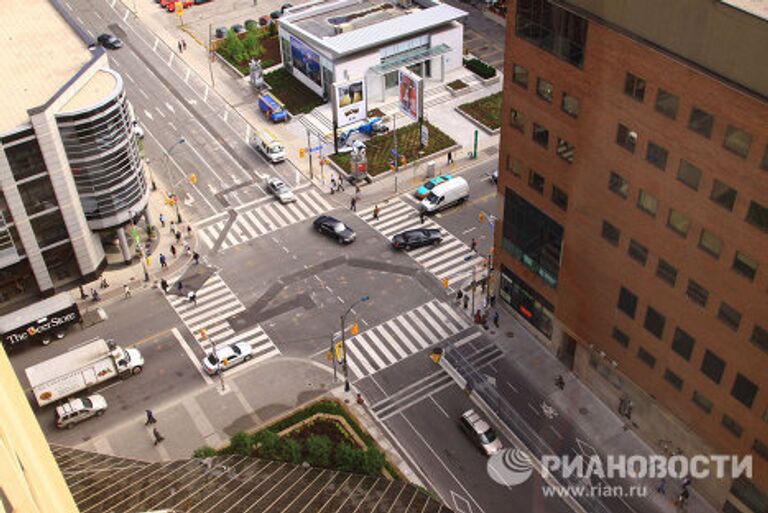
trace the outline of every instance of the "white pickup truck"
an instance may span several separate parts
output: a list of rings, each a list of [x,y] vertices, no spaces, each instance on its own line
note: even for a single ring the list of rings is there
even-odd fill
[[[283,145],[273,133],[266,129],[257,129],[251,139],[251,143],[253,147],[261,151],[270,162],[273,163],[283,162],[285,159],[285,149]]]
[[[138,374],[142,371],[144,360],[139,351],[134,348],[124,349],[114,344],[111,340],[95,339],[60,355],[27,368],[25,372],[34,396],[39,406],[43,406],[119,376],[128,376]]]

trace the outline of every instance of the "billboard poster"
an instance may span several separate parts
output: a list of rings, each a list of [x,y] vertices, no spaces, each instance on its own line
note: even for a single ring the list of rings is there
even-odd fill
[[[303,74],[319,86],[322,86],[321,77],[321,67],[319,54],[310,48],[302,41],[291,35],[290,40],[292,60],[292,65]]]
[[[363,80],[341,83],[334,84],[336,102],[335,109],[335,113],[338,126],[342,127],[358,121],[363,121],[367,116],[366,99]]]
[[[416,122],[421,116],[422,112],[422,79],[413,73],[405,69],[399,70],[399,99],[400,111]]]

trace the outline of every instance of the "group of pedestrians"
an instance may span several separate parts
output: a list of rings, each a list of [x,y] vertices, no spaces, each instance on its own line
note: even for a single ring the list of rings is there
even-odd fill
[[[183,240],[183,232],[180,225],[177,225],[174,221],[170,221],[170,232],[174,239],[169,246],[169,250],[173,258],[178,257],[183,248],[185,256],[191,256],[195,265],[199,264],[200,255],[195,251],[193,251],[190,243],[193,233],[192,227],[188,224],[186,230],[186,240]],[[168,257],[163,253],[159,253],[159,262],[162,268],[168,267]],[[159,219],[162,228],[166,226],[166,217],[161,212]]]
[[[145,426],[153,425],[157,423],[157,420],[153,413],[151,409],[146,409],[146,419]],[[157,428],[158,427],[153,427],[152,432],[154,440],[154,445],[156,446],[160,443],[165,439],[161,434]]]
[[[690,488],[692,481],[690,476],[686,476],[681,483],[681,489],[676,500],[674,501],[674,505],[681,510],[684,509],[690,496]],[[667,479],[662,477],[656,489],[657,493],[662,495],[666,495],[667,487]]]

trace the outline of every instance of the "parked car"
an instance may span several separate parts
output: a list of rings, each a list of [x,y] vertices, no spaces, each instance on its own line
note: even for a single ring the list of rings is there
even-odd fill
[[[502,445],[495,432],[490,426],[487,421],[480,416],[473,408],[463,413],[459,420],[460,427],[471,440],[476,445],[482,450],[485,455],[491,456],[502,449]]]
[[[281,6],[281,12],[284,14],[286,10],[294,6],[290,3],[286,3]]]
[[[392,239],[392,244],[395,249],[402,249],[409,250],[413,248],[417,248],[429,245],[438,245],[442,240],[442,236],[439,229],[418,228],[418,229],[407,230],[395,235]]]
[[[106,48],[111,49],[118,49],[123,47],[123,42],[118,38],[113,35],[105,33],[98,36],[97,40],[100,45]]]
[[[275,10],[277,11],[273,11],[270,13],[270,17],[274,20],[275,20],[279,19],[282,15],[282,11],[280,10]]]
[[[259,18],[259,25],[261,26],[265,26],[269,25],[272,21],[269,15],[264,15]]]
[[[107,408],[107,403],[103,396],[98,394],[94,394],[89,396],[80,398],[71,398],[55,409],[55,419],[56,427],[60,429],[71,429],[77,424],[91,417],[103,415]]]
[[[293,191],[279,178],[275,177],[271,177],[267,179],[267,188],[271,194],[272,194],[283,204],[297,201]]]
[[[247,32],[247,31],[243,25],[239,24],[235,24],[230,28],[237,34],[242,34]]]
[[[215,37],[218,39],[223,39],[227,37],[228,28],[224,27],[217,27],[215,31]]]
[[[356,236],[355,232],[341,221],[332,217],[324,215],[320,215],[313,223],[314,228],[319,232],[337,240],[341,244],[347,244],[351,243],[355,240]]]
[[[431,179],[418,188],[415,192],[415,198],[422,199],[426,197],[434,187],[438,185],[451,179],[451,176],[447,175],[441,175]]]
[[[218,373],[220,368],[223,371],[241,363],[248,361],[252,358],[252,346],[246,342],[239,342],[231,345],[217,347],[216,350],[212,352],[202,360],[202,365],[205,371],[210,375],[214,375]]]

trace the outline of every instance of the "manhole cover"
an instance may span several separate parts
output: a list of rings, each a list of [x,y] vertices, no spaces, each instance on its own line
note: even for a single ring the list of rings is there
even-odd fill
[[[580,408],[579,409],[579,413],[583,415],[585,415],[589,413],[589,410],[587,408],[583,407],[582,407]]]

